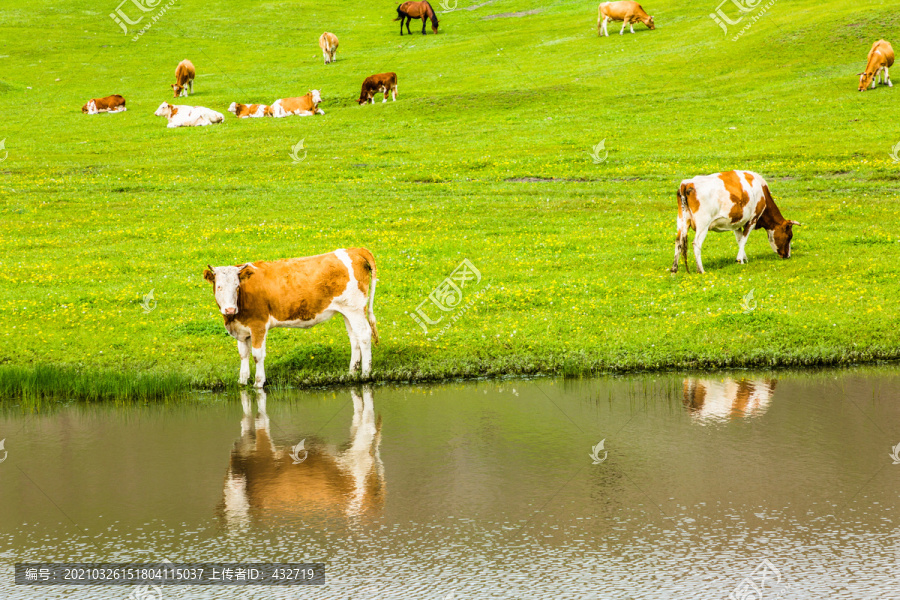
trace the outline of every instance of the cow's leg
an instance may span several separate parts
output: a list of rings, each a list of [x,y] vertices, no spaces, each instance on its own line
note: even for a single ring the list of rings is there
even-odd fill
[[[700,274],[704,273],[701,253],[702,245],[708,231],[708,224],[702,227],[697,224],[695,237],[693,243],[693,248],[697,269]]]
[[[884,79],[885,79],[888,86],[888,87],[892,87],[892,83],[891,83],[889,75],[889,71],[887,67],[885,67],[884,70]]]
[[[623,20],[623,24],[621,29],[620,31],[620,35],[623,35],[627,25],[628,25],[628,21],[627,18]]]
[[[364,378],[369,376],[371,372],[372,358],[372,329],[363,310],[345,315],[345,317],[349,322],[358,343],[361,356],[361,374]]]
[[[635,32],[633,26],[634,22],[633,20],[629,20],[628,24],[629,22],[630,33],[634,34]]]
[[[239,384],[244,386],[247,382],[250,374],[250,366],[249,361],[251,352],[249,340],[238,340],[237,344],[241,362],[240,367]]]
[[[738,246],[738,252],[736,261],[741,264],[746,264],[748,260],[745,250],[745,246],[749,238],[749,235],[753,228],[755,222],[747,224],[743,230],[734,232]]]
[[[259,331],[253,331],[251,335],[251,351],[256,364],[256,370],[255,385],[258,389],[263,387],[266,379],[265,376],[264,363],[266,351],[265,349],[266,329]]]
[[[192,78],[189,82],[190,92],[188,93],[192,94],[193,92],[193,80]]]
[[[359,342],[355,334],[350,320],[344,314],[344,319],[347,332],[351,347],[351,358],[349,370],[352,372],[359,368],[361,360],[361,352]]]

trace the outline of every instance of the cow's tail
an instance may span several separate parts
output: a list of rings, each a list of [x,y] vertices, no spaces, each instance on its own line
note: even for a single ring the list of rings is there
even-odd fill
[[[372,330],[372,340],[374,345],[378,345],[379,340],[376,323],[377,323],[374,311],[374,303],[377,278],[377,269],[374,257],[370,251],[362,248],[361,253],[371,274],[368,299],[367,304],[367,312],[366,316]]]
[[[679,251],[684,260],[686,273],[690,273],[688,255],[688,235],[690,224],[693,220],[693,216],[689,206],[688,197],[693,190],[693,184],[686,184],[682,183],[678,193],[679,204],[677,230],[676,249],[675,263],[673,267],[673,272],[677,271],[678,255]]]

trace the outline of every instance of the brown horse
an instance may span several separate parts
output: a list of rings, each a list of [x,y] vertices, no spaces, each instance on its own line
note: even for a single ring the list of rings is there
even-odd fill
[[[398,16],[394,21],[401,21],[400,31],[401,37],[403,27],[405,22],[408,34],[411,34],[409,24],[412,19],[417,19],[421,18],[423,25],[421,34],[426,35],[426,19],[431,19],[433,33],[438,34],[438,20],[435,12],[427,0],[421,1],[413,1],[405,2],[397,7]]]

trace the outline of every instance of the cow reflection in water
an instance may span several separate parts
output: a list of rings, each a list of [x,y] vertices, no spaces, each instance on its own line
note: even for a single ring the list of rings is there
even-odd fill
[[[226,525],[248,525],[252,521],[261,521],[280,517],[344,515],[350,517],[362,515],[370,511],[378,511],[383,507],[385,492],[383,465],[379,451],[381,439],[381,418],[375,419],[372,389],[364,386],[361,394],[355,390],[351,392],[354,409],[350,430],[350,445],[343,450],[308,437],[302,448],[295,448],[302,438],[289,445],[275,445],[271,438],[269,417],[266,412],[266,393],[258,391],[258,415],[254,418],[249,392],[241,391],[244,414],[241,425],[241,437],[235,443],[225,481],[222,511]]]
[[[683,383],[683,403],[690,411],[693,418],[702,423],[724,421],[746,417],[761,416],[768,409],[777,381],[766,379],[738,379],[726,378],[721,380],[686,378]]]

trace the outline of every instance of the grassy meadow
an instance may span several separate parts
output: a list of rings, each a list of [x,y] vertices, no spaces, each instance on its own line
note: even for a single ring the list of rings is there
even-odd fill
[[[900,166],[889,155],[900,139],[900,87],[857,93],[857,78],[872,42],[883,37],[900,47],[900,2],[778,0],[734,42],[749,16],[726,34],[709,16],[717,2],[644,1],[658,29],[635,25],[635,35],[596,37],[597,2],[510,0],[459,2],[452,12],[433,2],[441,20],[439,35],[399,36],[395,0],[352,4],[281,0],[252,3],[188,0],[158,3],[143,21],[172,5],[136,42],[109,18],[118,0],[41,1],[1,5],[0,140],[0,324],[0,398],[50,390],[86,397],[114,397],[118,390],[149,397],[184,388],[235,386],[239,363],[234,341],[224,332],[204,267],[317,254],[343,247],[366,246],[377,258],[379,278],[375,303],[381,343],[374,351],[375,379],[396,381],[543,373],[582,374],[612,370],[822,365],[900,358]],[[667,272],[673,258],[677,190],[680,179],[736,167],[761,172],[786,218],[799,220],[790,261],[773,254],[763,233],[754,233],[747,245],[749,265],[738,265],[733,234],[709,234],[704,245],[705,275]],[[272,385],[318,385],[345,381],[350,350],[341,318],[309,330],[274,329],[268,337],[267,373]],[[426,335],[409,315],[466,257],[480,271],[482,292],[442,336]],[[206,106],[225,113],[224,125],[169,130],[153,110],[172,97],[175,65],[186,57],[196,65],[195,95],[175,102]],[[325,116],[238,120],[224,111],[230,102],[267,103],[320,88]],[[398,73],[399,101],[360,107],[355,102],[365,76],[386,71]],[[87,116],[79,111],[88,98],[124,94],[128,112]],[[324,66],[316,40],[325,29],[340,37],[336,64]],[[152,289],[156,308],[146,313],[141,301]],[[128,2],[121,9],[135,18],[142,13]],[[289,155],[301,140],[300,163]]]

